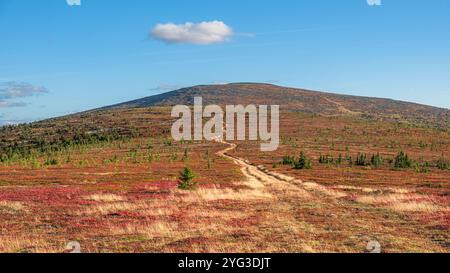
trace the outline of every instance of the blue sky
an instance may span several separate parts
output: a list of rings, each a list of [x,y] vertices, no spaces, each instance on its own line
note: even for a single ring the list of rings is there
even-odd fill
[[[198,0],[194,1],[178,0],[155,1],[137,0],[81,0],[81,6],[69,6],[65,0],[0,0],[0,119],[4,123],[8,121],[27,121],[62,115],[164,92],[178,87],[221,82],[268,82],[282,85],[358,95],[393,98],[450,108],[450,0],[382,0],[381,6],[369,6],[365,0],[344,0],[340,1],[322,0],[234,0],[220,1]],[[189,37],[202,22],[223,24],[225,32],[202,43]],[[169,32],[182,29],[186,33],[181,37]],[[162,29],[154,30],[159,23]]]

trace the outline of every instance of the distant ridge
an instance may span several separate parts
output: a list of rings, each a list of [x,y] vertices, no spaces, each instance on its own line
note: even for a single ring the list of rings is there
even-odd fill
[[[432,123],[448,128],[450,124],[450,110],[426,105],[389,99],[344,95],[278,86],[270,84],[256,83],[229,83],[231,84],[193,86],[165,93],[101,108],[95,110],[107,110],[129,108],[138,108],[154,106],[171,106],[180,104],[193,105],[194,97],[199,96],[203,97],[204,104],[216,104],[220,105],[233,104],[280,105],[282,109],[287,110],[326,115],[363,115],[389,119],[404,119],[410,121]]]

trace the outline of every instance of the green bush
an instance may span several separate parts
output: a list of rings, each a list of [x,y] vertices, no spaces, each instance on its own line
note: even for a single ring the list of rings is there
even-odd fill
[[[312,169],[312,164],[310,159],[309,159],[302,151],[299,158],[294,164],[294,169]]]
[[[336,165],[341,165],[343,161],[343,159],[342,154],[339,154],[338,158],[336,160]]]
[[[37,158],[36,157],[32,157],[31,160],[31,165],[33,169],[37,169],[41,168],[41,164]]]
[[[402,151],[400,151],[396,157],[394,161],[394,167],[397,168],[410,168],[412,165],[412,161],[407,154]]]
[[[172,140],[168,138],[164,140],[163,143],[165,146],[172,146],[173,144]]]
[[[368,156],[364,153],[358,153],[357,157],[356,162],[355,162],[357,166],[367,166],[367,161],[366,163],[367,157]]]
[[[337,166],[341,165],[343,161],[343,157],[342,154],[339,154],[338,158],[334,159],[331,155],[324,155],[320,154],[319,159],[320,160],[318,160],[320,164],[335,164]]]
[[[129,155],[130,158],[132,162],[136,164],[137,162],[138,164],[138,150],[134,148],[130,150]]]
[[[347,154],[346,157],[346,161],[347,161],[349,166],[352,166],[353,164],[353,160],[351,156]]]
[[[284,156],[282,160],[282,165],[294,165],[295,159],[294,157],[290,156]]]
[[[46,166],[53,166],[58,165],[58,160],[53,158],[50,159],[50,158],[46,160],[44,164]]]
[[[443,170],[450,170],[450,162],[445,161],[445,159],[444,158],[440,158],[437,163],[437,165],[436,165],[438,169]]]
[[[184,190],[190,190],[194,189],[197,185],[197,183],[193,182],[193,180],[196,176],[192,169],[185,167],[180,173],[179,179],[180,181],[178,185],[178,188]]]
[[[329,164],[334,162],[334,161],[333,157],[332,157],[328,155],[324,155],[320,154],[319,159],[319,163],[322,164]]]
[[[424,162],[426,163],[416,163],[414,167],[415,167],[415,171],[419,173],[427,173],[429,172],[429,168],[430,166],[428,162]]]
[[[376,153],[378,154],[372,156],[371,161],[371,165],[375,167],[379,167],[383,164],[383,160],[379,153]]]

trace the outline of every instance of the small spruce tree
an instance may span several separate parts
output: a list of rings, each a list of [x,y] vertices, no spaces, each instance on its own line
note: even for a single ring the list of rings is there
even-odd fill
[[[356,161],[356,165],[359,166],[366,166],[366,163],[367,155],[363,153],[358,153]]]
[[[179,179],[180,181],[178,185],[178,188],[184,190],[191,190],[195,188],[197,184],[194,182],[193,181],[193,180],[196,176],[192,169],[185,167],[180,173]]]
[[[371,161],[372,166],[377,167],[381,166],[383,164],[383,160],[379,153],[376,153],[378,154],[372,156]]]
[[[294,164],[294,169],[312,169],[312,164],[310,159],[302,152],[301,153],[299,159]]]
[[[407,154],[402,151],[400,151],[396,157],[394,163],[394,167],[397,168],[410,168],[412,165],[412,161]]]

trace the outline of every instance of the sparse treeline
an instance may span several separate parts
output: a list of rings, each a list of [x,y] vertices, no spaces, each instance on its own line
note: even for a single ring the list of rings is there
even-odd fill
[[[300,170],[301,169],[312,169],[312,162],[310,158],[303,152],[301,152],[299,157],[297,158],[296,158],[293,156],[284,156],[282,161],[282,165],[289,165],[296,169]]]
[[[435,167],[441,170],[450,170],[450,162],[443,157],[442,157],[436,162],[425,162],[422,160],[417,161],[410,158],[404,151],[400,151],[394,158],[381,156],[380,153],[370,154],[359,152],[354,159],[350,154],[340,154],[337,156],[319,154],[318,163],[321,164],[340,166],[345,164],[348,166],[358,166],[376,168],[386,166],[395,169],[414,169],[418,172],[424,173],[428,172],[430,168]],[[299,157],[291,156],[287,155],[282,158],[281,164],[292,166],[293,169],[312,169],[312,160],[302,151]]]
[[[155,149],[155,138],[134,138],[122,135],[118,132],[109,131],[101,132],[92,132],[77,135],[72,138],[65,137],[51,142],[41,141],[37,141],[29,142],[28,145],[15,143],[7,145],[0,146],[0,165],[6,166],[17,165],[28,168],[38,169],[50,166],[60,166],[66,164],[81,167],[92,166],[98,164],[106,165],[113,164],[146,164],[156,162],[160,162],[164,157],[169,163],[180,162],[188,162],[191,158],[191,153],[188,147],[193,141],[182,141],[174,144],[172,140],[166,137],[157,140],[159,149]],[[210,157],[209,151],[206,151],[204,158],[207,163],[207,168],[211,169],[215,159]],[[112,155],[106,151],[103,156],[99,156],[98,151],[93,151],[90,149],[98,149],[108,151],[115,151]],[[86,153],[93,153],[92,156],[79,156]]]
[[[19,163],[23,163],[27,165],[32,161],[36,161],[36,157],[42,162],[43,157],[50,157],[53,155],[60,155],[67,152],[87,149],[89,146],[104,147],[120,141],[126,142],[136,138],[157,137],[167,136],[171,131],[161,122],[130,117],[128,121],[129,112],[111,113],[107,112],[86,113],[67,117],[46,120],[24,124],[4,126],[0,127],[0,165],[7,165]],[[47,165],[54,165],[55,161],[50,158]],[[66,161],[59,157],[59,161]],[[160,113],[156,111],[157,116]]]
[[[45,139],[32,139],[28,141],[19,142],[17,141],[11,143],[5,140],[0,140],[0,163],[7,164],[24,161],[35,162],[38,157],[48,157],[43,165],[57,165],[58,161],[52,156],[65,153],[72,151],[81,150],[90,146],[106,146],[117,141],[129,141],[128,137],[124,136],[117,131],[109,130],[111,131],[79,133],[73,136],[61,135],[59,138],[49,141]]]

